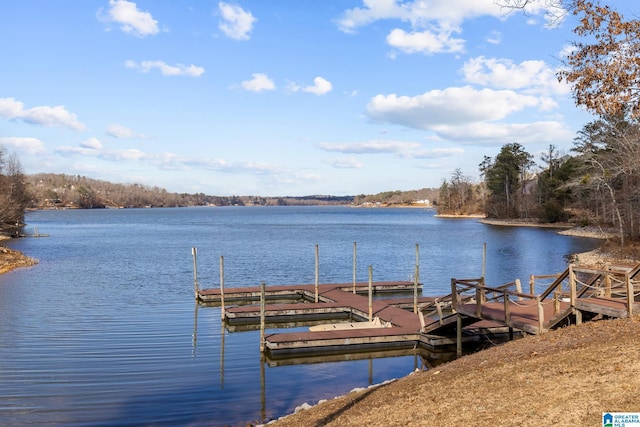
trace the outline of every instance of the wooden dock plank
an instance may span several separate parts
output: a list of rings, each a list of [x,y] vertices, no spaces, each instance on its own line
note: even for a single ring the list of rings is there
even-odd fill
[[[315,284],[293,284],[291,285],[266,285],[265,290],[266,298],[280,297],[299,298],[305,295],[315,295]],[[248,286],[242,287],[224,288],[224,300],[230,302],[244,299],[254,301],[260,299],[260,286]],[[409,281],[381,281],[372,283],[372,290],[373,294],[414,291],[414,283]],[[198,290],[197,298],[201,301],[206,302],[220,302],[222,293],[220,288],[208,288]],[[353,283],[324,283],[318,285],[318,292],[320,294],[337,289],[352,293],[353,289]],[[356,294],[368,294],[368,282],[356,282]],[[419,284],[419,290],[422,290],[422,284]]]
[[[602,297],[591,297],[589,298],[581,298],[576,300],[575,307],[579,310],[593,313],[602,314],[607,316],[621,318],[628,317],[627,299],[618,299]],[[638,314],[640,311],[638,303],[634,303],[632,310],[633,314]]]
[[[510,321],[507,326],[532,334],[536,334],[540,333],[538,314],[538,307],[536,301],[522,301],[517,303],[511,302],[509,306],[510,310]],[[488,302],[481,305],[481,318],[498,322],[505,324],[504,302]],[[476,304],[465,304],[457,308],[458,313],[466,316],[477,317],[476,310]],[[543,304],[544,319],[547,320],[554,318],[554,307],[551,300],[547,303]],[[566,302],[560,302],[560,312],[564,310],[570,305]]]

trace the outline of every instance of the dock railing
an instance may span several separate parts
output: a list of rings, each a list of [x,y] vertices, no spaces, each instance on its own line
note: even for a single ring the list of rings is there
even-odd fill
[[[452,307],[454,311],[462,304],[475,303],[474,317],[481,319],[485,317],[482,310],[484,304],[493,302],[502,303],[504,325],[512,327],[512,305],[532,307],[537,305],[537,328],[540,333],[555,325],[569,314],[575,314],[577,323],[581,321],[581,313],[576,310],[576,301],[580,298],[601,297],[620,300],[625,300],[627,315],[632,316],[635,301],[640,299],[640,293],[635,293],[636,285],[640,285],[640,280],[634,280],[635,276],[640,275],[640,265],[634,268],[617,266],[599,269],[570,265],[567,269],[559,274],[547,275],[531,275],[529,281],[529,293],[523,292],[521,282],[517,280],[495,287],[486,286],[484,278],[472,279],[451,279]],[[553,304],[552,315],[545,318],[545,305]],[[553,279],[551,283],[547,283],[549,279]],[[535,292],[542,289],[540,293]]]

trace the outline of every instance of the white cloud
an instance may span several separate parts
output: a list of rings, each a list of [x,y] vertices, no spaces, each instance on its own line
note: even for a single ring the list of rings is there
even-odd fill
[[[325,79],[321,77],[315,77],[313,86],[308,86],[301,90],[307,92],[312,93],[316,95],[323,95],[331,91],[333,87],[331,83]]]
[[[325,151],[352,154],[394,154],[400,157],[407,158],[435,158],[448,157],[462,153],[463,149],[455,148],[448,149],[442,148],[438,148],[430,149],[424,148],[422,144],[414,142],[410,142],[389,140],[372,140],[370,141],[355,143],[331,143],[325,142],[318,144],[319,148]]]
[[[99,10],[99,18],[104,21],[117,23],[121,25],[121,28],[124,32],[133,34],[140,37],[157,34],[159,31],[158,26],[158,22],[154,19],[150,13],[138,10],[136,3],[123,0],[110,0],[107,15],[103,15]]]
[[[491,44],[497,45],[502,43],[502,35],[500,32],[496,31],[492,31],[490,34],[485,37],[485,41],[486,41]]]
[[[85,130],[85,125],[79,122],[76,115],[66,110],[64,106],[48,107],[50,106],[40,106],[25,110],[22,102],[17,101],[13,98],[0,98],[0,116],[12,120],[21,120],[27,123],[49,127],[61,126],[70,128],[76,130]]]
[[[355,8],[346,10],[337,22],[339,29],[344,32],[353,33],[358,28],[380,20],[390,19],[406,22],[413,28],[429,28],[450,29],[456,27],[465,20],[481,16],[492,16],[500,18],[505,14],[494,0],[419,0],[402,2],[398,0],[363,0],[363,8]]]
[[[324,159],[323,162],[328,164],[335,168],[342,169],[359,169],[364,166],[361,162],[351,157],[347,158],[342,158]]]
[[[478,90],[469,86],[448,88],[444,90],[433,90],[417,96],[377,95],[367,104],[367,113],[372,120],[380,122],[398,124],[416,129],[429,130],[434,126],[441,124],[460,124],[479,121],[493,121],[502,119],[513,113],[526,108],[547,106],[544,99],[532,96],[519,94],[513,91],[484,89]]]
[[[220,30],[229,37],[236,40],[249,40],[249,34],[252,30],[254,22],[257,20],[251,13],[244,10],[239,6],[223,2],[219,2],[219,10],[222,17],[222,20],[219,25]]]
[[[400,29],[393,29],[387,37],[387,43],[391,46],[407,54],[418,53],[422,53],[428,55],[439,53],[456,53],[464,51],[465,40],[452,37],[452,32],[448,31],[442,31],[435,33],[428,30],[417,32],[413,31],[409,33]]]
[[[34,155],[41,154],[45,152],[44,144],[39,140],[35,138],[25,137],[0,137],[0,146],[8,146],[30,155]]]
[[[121,125],[117,124],[110,124],[105,131],[106,134],[113,137],[122,139],[133,138],[145,138],[146,136],[142,134],[138,134],[131,129]]]
[[[555,121],[541,121],[529,123],[503,123],[479,122],[460,125],[444,125],[434,126],[434,130],[441,138],[465,144],[482,145],[502,145],[508,142],[518,141],[519,143],[531,145],[537,144],[547,145],[551,143],[570,141],[575,137],[575,132],[568,128],[563,123]]]
[[[186,66],[182,64],[177,64],[172,66],[167,64],[163,61],[159,60],[137,62],[129,60],[124,63],[127,68],[139,69],[138,70],[143,73],[149,73],[153,68],[157,69],[165,76],[180,76],[199,77],[205,72],[205,68],[192,65]]]
[[[250,91],[256,92],[260,92],[266,90],[274,90],[276,87],[274,83],[266,74],[260,73],[254,73],[251,80],[243,81],[241,84],[244,89]]]
[[[501,8],[495,0],[416,0],[412,1],[390,0],[363,0],[363,6],[345,10],[337,21],[338,28],[345,33],[355,33],[357,29],[380,20],[394,20],[406,23],[409,29],[393,29],[387,37],[387,43],[406,53],[451,53],[460,52],[464,45],[464,39],[454,38],[452,34],[461,32],[461,26],[464,21],[484,16],[505,19],[509,11]],[[545,16],[548,25],[553,21],[559,23],[566,12],[553,6],[550,2],[537,1],[529,3],[525,9],[528,14]],[[498,39],[492,37],[486,41],[496,43]]]
[[[544,61],[538,60],[523,61],[517,65],[508,59],[487,58],[480,56],[467,61],[461,69],[466,82],[501,89],[522,90],[526,93],[535,94],[556,94],[565,95],[570,93],[570,86],[565,83],[558,82],[556,71],[550,68]]]
[[[103,146],[101,142],[96,138],[92,137],[80,143],[80,146],[84,148],[95,150],[99,150],[103,148]]]
[[[185,170],[194,168],[204,170],[209,170],[227,173],[249,173],[253,175],[266,175],[289,174],[293,173],[275,165],[265,163],[245,161],[239,162],[228,162],[224,160],[202,157],[189,157],[167,152],[159,153],[149,153],[135,148],[113,150],[104,148],[102,144],[95,138],[91,138],[75,146],[60,146],[54,152],[64,156],[81,156],[90,157],[112,162],[120,162],[124,161],[139,162],[152,165],[164,170]]]

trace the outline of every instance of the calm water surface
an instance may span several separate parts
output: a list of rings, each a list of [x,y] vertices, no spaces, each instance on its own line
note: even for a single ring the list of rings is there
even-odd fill
[[[176,425],[202,426],[239,425],[276,418],[294,410],[296,406],[340,395],[353,389],[408,374],[423,362],[415,355],[285,366],[276,366],[262,361],[258,349],[259,332],[228,332],[222,327],[219,307],[197,307],[194,301],[191,247],[198,247],[198,275],[202,288],[219,285],[218,257],[225,256],[225,286],[254,286],[265,280],[267,285],[315,282],[315,244],[319,245],[321,282],[351,282],[353,243],[357,242],[357,280],[366,281],[368,266],[373,266],[374,280],[411,280],[415,262],[415,245],[419,243],[421,280],[425,283],[424,295],[448,294],[450,277],[467,278],[481,276],[483,242],[487,243],[487,284],[498,285],[519,278],[526,283],[530,274],[553,274],[566,268],[566,254],[593,249],[599,242],[556,235],[552,229],[491,227],[470,219],[437,219],[431,211],[415,209],[356,209],[341,207],[291,207],[249,208],[214,208],[41,211],[27,214],[28,231],[36,227],[51,237],[22,239],[10,245],[41,261],[36,267],[22,269],[0,276],[0,425],[141,426]]]

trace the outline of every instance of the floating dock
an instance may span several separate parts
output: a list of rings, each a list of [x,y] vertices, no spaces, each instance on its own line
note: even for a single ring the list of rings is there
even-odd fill
[[[377,317],[385,327],[352,328],[344,327],[319,331],[301,331],[269,334],[263,337],[264,349],[272,360],[334,355],[349,353],[424,348],[450,348],[456,344],[455,338],[439,335],[433,332],[441,327],[439,319],[427,317],[429,325],[439,325],[428,330],[432,333],[423,332],[424,316],[420,310],[413,312],[414,308],[432,307],[437,301],[445,298],[417,296],[418,292],[422,293],[422,284],[408,281],[393,281],[389,282],[353,283],[283,285],[264,286],[264,294],[261,287],[249,287],[225,289],[220,288],[198,290],[197,300],[207,305],[223,306],[227,304],[234,304],[224,308],[223,318],[231,331],[258,329],[260,324],[272,326],[283,325],[301,325],[364,322]],[[486,335],[499,339],[498,335],[507,333],[509,329],[496,322],[486,321],[476,321],[464,326],[463,341],[467,343],[480,343]],[[397,297],[402,294],[414,293],[414,297]],[[444,326],[451,324],[443,321]],[[264,297],[264,304],[259,303]]]
[[[563,273],[541,276],[530,276],[529,289],[525,291],[519,280],[494,287],[486,285],[484,277],[469,279],[451,279],[451,293],[443,296],[422,297],[422,284],[417,281],[372,282],[371,267],[368,282],[354,282],[348,283],[301,284],[224,288],[223,262],[221,256],[221,284],[219,288],[200,289],[197,280],[194,249],[194,286],[198,304],[220,306],[224,323],[229,330],[235,331],[260,329],[260,349],[272,360],[309,360],[320,357],[342,357],[363,352],[402,351],[409,349],[454,350],[458,356],[462,354],[463,345],[477,345],[513,339],[516,335],[539,334],[561,326],[606,318],[627,317],[640,313],[640,266],[611,266],[601,270],[571,264]],[[313,325],[325,325],[311,330],[265,334],[265,327],[296,327]],[[350,327],[352,322],[370,322],[366,327]],[[333,328],[328,325],[341,321],[341,326]],[[374,318],[379,320],[379,325],[373,324]],[[416,278],[419,270],[416,262]]]

